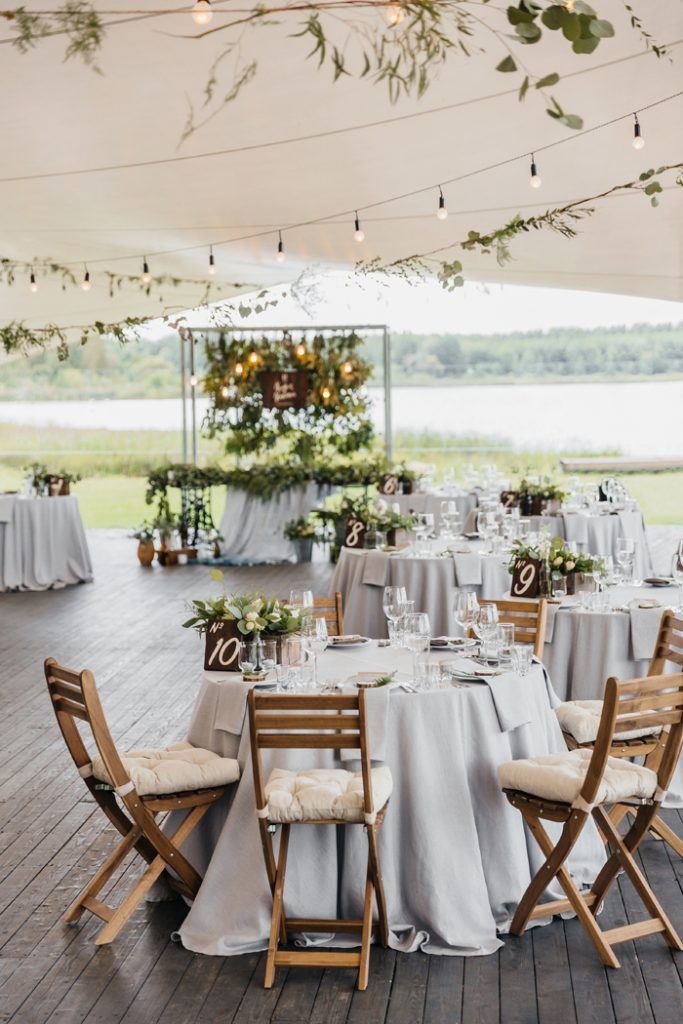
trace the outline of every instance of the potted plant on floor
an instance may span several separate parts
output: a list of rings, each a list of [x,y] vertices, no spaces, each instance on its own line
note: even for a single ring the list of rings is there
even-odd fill
[[[318,540],[319,528],[309,517],[301,517],[287,523],[284,529],[284,536],[293,543],[297,556],[297,563],[310,563],[312,559],[313,544]]]
[[[147,567],[151,566],[153,561],[155,552],[154,543],[154,526],[145,522],[136,530],[131,535],[133,538],[138,540],[137,555],[139,561],[142,566]]]

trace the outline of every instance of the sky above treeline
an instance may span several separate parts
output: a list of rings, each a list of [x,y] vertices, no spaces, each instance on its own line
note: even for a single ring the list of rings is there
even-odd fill
[[[277,305],[260,315],[253,315],[243,322],[244,326],[328,325],[387,324],[393,332],[479,334],[487,335],[520,331],[536,331],[559,327],[590,328],[640,324],[683,324],[683,303],[599,293],[493,284],[466,283],[463,288],[447,293],[435,280],[413,285],[401,280],[388,280],[382,284],[350,274],[336,273],[306,279],[301,303],[291,292],[281,298],[282,289],[273,289],[271,294],[278,297]],[[193,324],[206,324],[206,314],[200,311],[191,315]]]

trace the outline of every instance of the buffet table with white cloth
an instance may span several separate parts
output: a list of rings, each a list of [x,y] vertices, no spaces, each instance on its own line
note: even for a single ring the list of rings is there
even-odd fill
[[[564,751],[565,745],[551,704],[557,702],[542,666],[535,664],[526,679],[507,673],[498,677],[496,687],[480,682],[415,693],[387,687],[368,693],[369,740],[373,758],[389,764],[395,785],[379,840],[393,949],[456,955],[486,955],[500,947],[517,903],[542,859],[524,828],[521,816],[507,801],[499,787],[496,766],[507,760]],[[193,951],[218,955],[239,954],[267,948],[272,900],[262,857],[257,824],[246,709],[248,686],[240,677],[208,673],[201,686],[187,738],[192,743],[238,759],[242,773],[230,803],[213,806],[183,850],[204,875],[203,885],[179,932],[184,945]],[[361,916],[367,845],[361,828],[310,827],[292,830],[285,898],[286,914],[299,917]],[[319,659],[319,677],[345,679],[360,671],[397,671],[397,680],[412,678],[409,652],[379,647],[374,643],[359,649],[326,651]],[[356,761],[341,763],[333,751],[275,750],[266,752],[266,776],[272,768],[343,767],[358,770]],[[590,884],[604,860],[604,848],[592,826],[584,832],[573,853],[571,865],[576,882]],[[318,935],[310,940],[327,945],[350,940]]]
[[[224,558],[235,564],[250,564],[296,562],[296,555],[293,543],[284,536],[284,528],[288,522],[308,515],[312,509],[322,504],[333,491],[332,486],[311,482],[305,485],[292,487],[275,493],[266,500],[238,488],[228,488],[225,508],[220,526],[220,550]]]
[[[647,542],[643,515],[639,509],[611,512],[606,510],[599,514],[592,514],[582,511],[573,513],[563,512],[547,516],[531,516],[531,530],[538,530],[542,524],[549,524],[552,536],[560,536],[575,544],[579,552],[601,557],[611,556],[617,564],[617,541],[622,538],[633,540],[635,545],[635,559],[634,570],[636,578],[641,579],[652,574],[652,560]]]
[[[84,582],[90,582],[93,578],[91,559],[76,497],[72,495],[46,498],[26,498],[22,496],[2,494],[0,498],[0,591],[15,590],[44,590]]]

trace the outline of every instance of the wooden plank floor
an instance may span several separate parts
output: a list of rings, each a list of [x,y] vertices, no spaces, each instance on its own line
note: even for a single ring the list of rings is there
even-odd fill
[[[87,914],[76,928],[59,921],[70,900],[111,847],[112,836],[70,763],[47,702],[41,664],[45,655],[95,671],[113,733],[124,748],[181,739],[199,683],[202,647],[193,634],[180,628],[189,598],[212,592],[205,567],[143,570],[136,565],[133,542],[101,534],[93,538],[96,583],[59,592],[0,595],[0,1020],[28,1024],[157,1024],[267,1024],[344,1024],[623,1024],[679,1024],[683,1018],[683,954],[674,958],[657,935],[620,947],[621,971],[603,970],[577,921],[558,922],[507,942],[497,954],[485,958],[429,957],[373,949],[369,991],[356,993],[354,971],[280,971],[273,991],[262,990],[263,958],[259,954],[227,959],[194,955],[169,940],[186,911],[180,902],[143,906],[110,948],[96,948],[91,941],[100,923]],[[228,569],[229,585],[283,594],[306,581],[320,594],[328,590],[330,567],[318,562],[312,566]],[[683,933],[683,863],[661,843],[646,842],[640,862],[679,930]],[[627,884],[620,884],[609,900],[602,922],[614,927],[640,916],[640,908]],[[132,867],[116,879],[113,888],[123,891],[137,870]],[[683,835],[683,818],[671,811],[666,819]]]

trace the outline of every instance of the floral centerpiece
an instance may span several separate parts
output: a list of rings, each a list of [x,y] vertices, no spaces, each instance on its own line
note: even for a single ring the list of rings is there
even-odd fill
[[[284,536],[293,543],[297,553],[297,561],[302,563],[311,561],[313,545],[321,537],[321,526],[312,517],[308,516],[289,521],[284,527]]]
[[[566,496],[566,492],[558,485],[552,482],[549,477],[544,477],[538,482],[522,479],[517,489],[519,507],[522,516],[540,515],[544,512],[558,512],[562,501]]]
[[[191,628],[206,639],[205,668],[237,671],[237,654],[241,640],[276,639],[278,661],[281,656],[281,644],[284,637],[300,632],[302,627],[302,613],[273,596],[269,597],[259,592],[244,594],[226,592],[215,598],[191,601],[192,616],[182,624],[183,628]],[[213,569],[210,575],[213,580],[223,581],[224,575],[220,569]],[[227,660],[227,651],[235,655]]]
[[[65,496],[70,494],[70,485],[76,483],[82,479],[80,474],[63,470],[51,471],[44,464],[34,463],[26,468],[25,466],[28,482],[38,495],[53,496]]]
[[[414,516],[393,510],[383,498],[377,498],[374,502],[366,495],[351,497],[345,494],[338,508],[327,508],[313,513],[333,530],[332,545],[332,558],[335,562],[344,541],[346,526],[350,519],[360,520],[365,526],[367,533],[372,537],[378,530],[387,533],[387,544],[394,545],[396,538],[396,530],[401,529],[411,530],[414,525]]]
[[[533,546],[526,545],[518,540],[514,543],[508,566],[508,573],[513,574],[516,560],[522,558],[541,562],[541,584],[542,596],[552,596],[552,575],[557,574],[566,577],[568,594],[575,593],[583,578],[597,572],[604,574],[605,568],[603,560],[589,554],[577,553],[568,548],[565,541],[562,537],[557,536],[551,539],[546,539]]]

